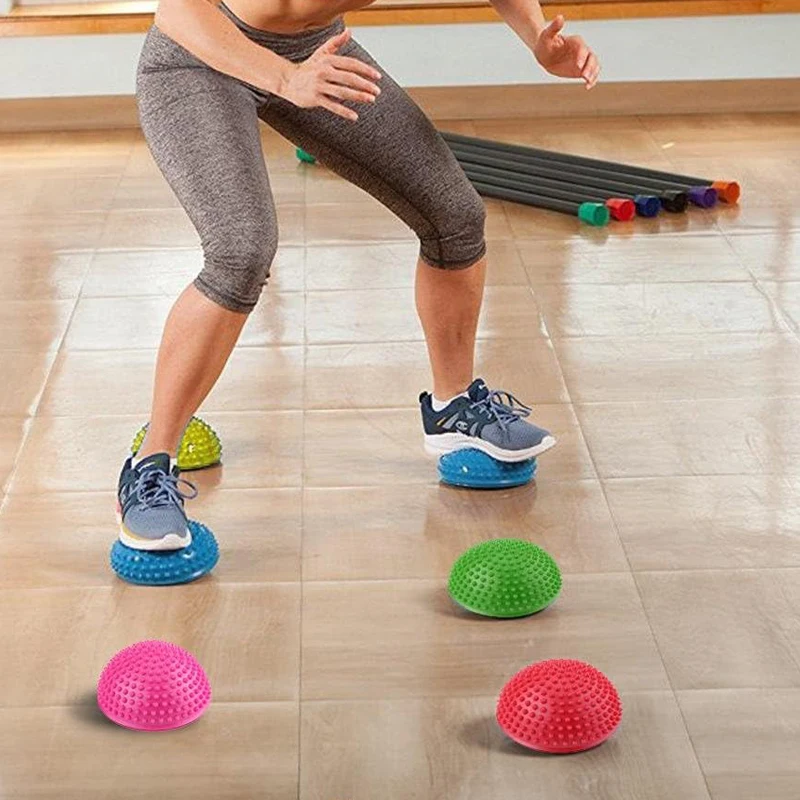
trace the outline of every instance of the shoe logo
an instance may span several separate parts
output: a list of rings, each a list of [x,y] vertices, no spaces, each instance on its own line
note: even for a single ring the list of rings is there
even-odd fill
[[[469,426],[469,423],[464,421],[457,421],[456,423],[456,427],[458,430],[463,432],[468,430]]]

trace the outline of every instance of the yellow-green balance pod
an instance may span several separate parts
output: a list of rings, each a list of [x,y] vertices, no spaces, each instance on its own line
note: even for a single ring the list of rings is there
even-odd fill
[[[561,575],[557,564],[547,552],[530,542],[517,539],[493,539],[472,547],[460,556],[451,570],[448,587],[450,595],[457,604],[474,613],[490,617],[507,618],[527,616],[541,611],[554,601],[561,588]]]
[[[188,471],[202,469],[216,465],[221,462],[222,448],[220,440],[215,431],[205,422],[197,417],[192,417],[184,432],[177,456],[177,465],[181,471]],[[139,430],[134,438],[131,449],[133,454],[137,453],[143,441],[148,426],[146,425]]]

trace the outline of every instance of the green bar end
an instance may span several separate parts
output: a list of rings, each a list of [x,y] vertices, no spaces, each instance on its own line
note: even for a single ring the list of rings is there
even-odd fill
[[[610,219],[610,210],[603,204],[589,202],[581,204],[578,211],[578,217],[585,222],[593,226],[601,227],[607,225]]]
[[[302,162],[312,164],[316,163],[316,158],[302,149],[296,148],[296,154],[297,158]]]

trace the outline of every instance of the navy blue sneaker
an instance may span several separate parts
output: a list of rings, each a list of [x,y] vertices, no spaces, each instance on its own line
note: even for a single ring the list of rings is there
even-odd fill
[[[193,484],[179,477],[179,468],[170,469],[170,456],[166,453],[158,453],[145,458],[135,466],[132,465],[132,457],[127,458],[119,477],[117,514],[120,527],[119,539],[125,545],[133,549],[150,551],[182,549],[192,542],[187,518],[183,507],[184,499],[191,499],[198,494]],[[189,492],[184,494],[179,484],[189,486]]]
[[[471,448],[481,450],[497,460],[505,462],[519,462],[537,457],[557,444],[555,437],[547,431],[524,420],[532,411],[507,392],[488,389],[483,379],[476,379],[467,390],[467,396],[459,396],[439,412],[433,410],[431,394],[425,392],[419,397],[425,436],[425,449],[430,455],[438,457],[457,450]]]

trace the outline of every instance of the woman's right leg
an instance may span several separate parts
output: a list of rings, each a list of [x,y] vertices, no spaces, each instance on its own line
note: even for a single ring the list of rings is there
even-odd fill
[[[208,67],[154,28],[148,36],[139,69],[137,93],[142,128],[153,156],[198,231],[204,252],[204,267],[193,283],[183,291],[168,316],[159,350],[149,429],[135,462],[127,461],[120,479],[121,539],[137,549],[168,549],[185,546],[191,540],[181,502],[175,491],[142,491],[143,482],[175,483],[168,460],[175,455],[183,430],[220,375],[250,311],[257,302],[277,248],[277,222],[259,137],[258,100],[245,85]],[[156,496],[159,502],[146,502]]]

